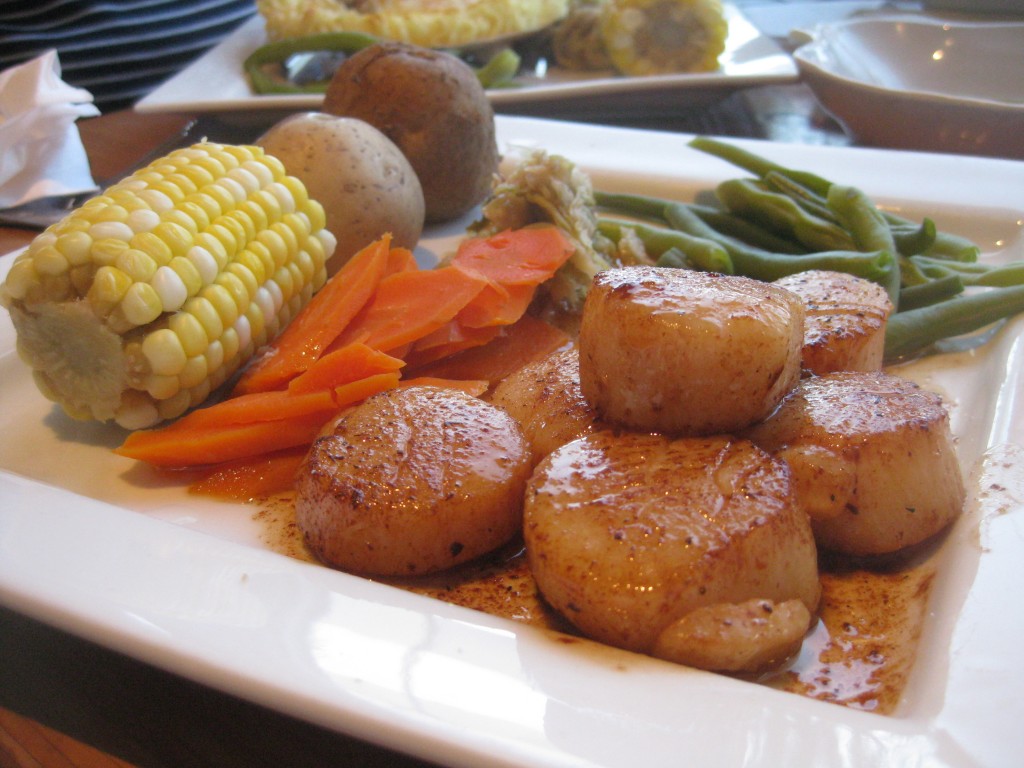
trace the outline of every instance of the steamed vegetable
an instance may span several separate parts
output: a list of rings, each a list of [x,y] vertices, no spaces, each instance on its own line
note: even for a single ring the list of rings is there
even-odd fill
[[[884,285],[898,311],[887,321],[886,358],[892,360],[918,353],[942,339],[974,332],[992,323],[1024,311],[1024,263],[985,265],[976,262],[980,249],[963,238],[937,230],[933,221],[914,222],[879,210],[861,190],[833,183],[810,172],[786,168],[734,145],[699,136],[690,142],[693,147],[717,156],[753,174],[754,178],[727,180],[716,189],[722,209],[638,195],[595,193],[595,201],[602,210],[601,231],[615,235],[630,231],[660,263],[707,270],[709,248],[720,247],[729,256],[731,272],[766,280],[811,269],[843,271]]]
[[[444,328],[459,329],[461,314],[485,288],[501,293],[505,286],[528,286],[532,291],[568,258],[573,248],[566,237],[552,226],[503,233],[488,241],[464,240],[468,255],[438,269],[419,270],[407,260],[405,249],[391,247],[387,236],[367,246],[336,274],[240,380],[231,398],[193,411],[164,428],[133,432],[116,452],[161,467],[191,467],[260,457],[308,444],[333,415],[374,393],[397,386],[407,357],[418,361],[418,344]],[[500,334],[501,327],[514,325],[526,310],[511,314],[498,307],[499,318],[482,318],[490,331],[474,341],[482,345]],[[441,354],[453,354],[455,348],[440,346]],[[416,375],[440,378],[440,374],[421,371]]]
[[[121,181],[39,235],[13,265],[0,291],[0,302],[11,311],[21,355],[29,364],[40,390],[75,418],[115,421],[128,428],[142,428],[175,417],[204,400],[296,315],[326,280],[325,262],[336,246],[319,203],[310,199],[301,180],[287,174],[281,162],[258,147],[201,143],[169,154]]]

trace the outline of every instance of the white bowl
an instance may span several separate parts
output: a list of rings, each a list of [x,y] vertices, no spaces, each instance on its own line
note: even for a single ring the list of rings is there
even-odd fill
[[[858,143],[882,147],[1024,158],[1024,23],[957,22],[917,17],[868,17],[821,25],[803,35],[809,41],[793,52],[803,78],[826,109],[841,122]]]

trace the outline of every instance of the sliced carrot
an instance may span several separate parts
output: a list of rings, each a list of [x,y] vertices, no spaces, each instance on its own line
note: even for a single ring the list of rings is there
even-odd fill
[[[486,392],[490,386],[490,382],[483,380],[463,380],[447,379],[435,377],[424,376],[402,381],[399,386],[433,386],[437,387],[458,389],[476,397],[478,397]]]
[[[393,372],[369,376],[330,390],[296,394],[281,390],[242,396],[191,413],[163,428],[133,432],[115,453],[163,467],[187,467],[219,463],[310,444],[324,424],[342,409],[380,391],[397,386],[399,374]]]
[[[290,381],[287,386],[288,392],[299,393],[330,389],[375,374],[396,371],[405,365],[404,361],[374,349],[361,342],[357,341],[339,348],[322,356],[308,369]]]
[[[189,493],[224,499],[243,501],[265,498],[293,490],[296,475],[308,451],[306,445],[217,465],[203,476],[189,485]]]
[[[387,352],[409,342],[415,341],[436,330],[455,317],[462,308],[487,284],[487,280],[479,274],[449,266],[432,270],[404,271],[386,277],[380,283],[374,298],[336,341],[336,347],[347,343],[365,332],[365,344]]]
[[[429,335],[418,341],[403,357],[407,364],[417,366],[445,358],[471,348],[481,346],[490,342],[502,333],[502,327],[497,325],[478,328],[465,327],[456,319]]]
[[[385,273],[389,275],[405,271],[417,271],[419,267],[412,251],[406,248],[397,247],[391,248]]]
[[[134,432],[115,453],[157,466],[168,467],[183,467],[216,464],[258,454],[270,450],[277,450],[310,444],[330,414],[312,413],[291,418],[245,424],[231,424],[218,429],[199,429],[185,436],[183,431],[169,434],[162,430]]]
[[[515,322],[525,314],[536,292],[536,285],[509,285],[501,286],[502,291],[484,290],[459,313],[458,318],[465,326],[478,328],[492,326],[509,325]]]
[[[404,371],[407,378],[430,377],[459,380],[484,380],[493,385],[524,365],[548,354],[572,342],[566,333],[543,321],[526,314],[520,321],[503,329],[503,333],[491,342],[424,365],[415,366],[411,365]]]
[[[552,225],[537,225],[507,231],[485,238],[472,238],[462,241],[452,261],[452,265],[477,271],[494,281],[503,285],[538,285],[552,276],[571,256],[576,248],[562,230]]]
[[[388,268],[390,257],[390,235],[386,235],[368,246],[351,258],[322,288],[269,346],[265,354],[253,361],[240,378],[234,389],[234,394],[244,394],[281,388],[289,380],[309,367],[348,325],[370,299]]]

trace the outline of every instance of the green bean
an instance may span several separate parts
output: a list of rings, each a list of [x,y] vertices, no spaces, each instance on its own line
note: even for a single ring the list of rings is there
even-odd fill
[[[898,280],[899,274],[895,259],[890,252],[829,251],[803,254],[779,254],[754,247],[735,239],[717,233],[684,204],[666,206],[666,218],[671,226],[695,236],[717,241],[729,254],[737,274],[770,282],[787,275],[809,270],[822,270],[843,271],[881,284],[893,295],[893,282]]]
[[[957,275],[949,275],[930,280],[921,284],[906,287],[900,290],[898,305],[901,312],[907,311],[930,305],[947,300],[963,292],[965,288],[963,280]]]
[[[969,239],[943,231],[937,230],[933,242],[922,253],[929,256],[964,262],[975,262],[980,255],[980,248]],[[891,227],[917,226],[912,221],[891,212],[884,212],[883,215]]]
[[[475,70],[477,78],[485,89],[492,89],[507,86],[519,71],[521,60],[520,56],[513,48],[505,47],[492,56],[485,64]]]
[[[811,214],[785,194],[766,190],[752,179],[732,179],[718,184],[717,196],[728,210],[739,216],[751,219],[762,226],[782,235],[791,237],[811,250],[853,250],[856,246],[849,234],[836,224]]]
[[[1001,288],[992,288],[981,292],[965,294],[943,302],[894,314],[889,319],[886,333],[885,356],[886,360],[894,360],[920,352],[940,340],[971,333],[981,329],[988,325],[1024,311],[1024,285]]]
[[[664,209],[671,201],[650,196],[625,193],[611,193],[595,190],[594,194],[596,204],[600,207],[622,214],[661,222],[665,222]]]
[[[924,218],[920,225],[909,224],[905,226],[887,222],[897,248],[901,254],[910,256],[922,253],[932,246],[936,242],[937,230],[934,221],[929,218]]]
[[[243,67],[255,92],[260,94],[273,93],[321,93],[325,91],[328,83],[324,81],[302,85],[296,85],[276,78],[266,72],[264,67],[269,64],[280,64],[294,54],[307,52],[332,51],[354,53],[377,42],[378,38],[358,32],[329,32],[272,42],[260,46],[245,59]]]
[[[629,222],[601,219],[599,223],[599,231],[617,243],[622,236],[625,228],[632,229],[643,244],[648,254],[658,261],[669,250],[674,250],[682,255],[686,265],[690,268],[705,271],[733,274],[733,265],[728,253],[721,245],[709,239],[694,236],[672,229],[653,226],[636,222]]]
[[[773,171],[801,185],[820,196],[825,197],[831,184],[828,180],[811,173],[787,168],[731,144],[703,136],[696,136],[689,142],[689,146],[722,159],[748,171],[760,178]]]
[[[808,249],[789,239],[775,234],[754,223],[743,218],[716,208],[694,204],[687,206],[702,220],[720,234],[736,238],[756,247],[779,253],[798,254],[807,253]]]
[[[786,195],[792,199],[809,213],[829,221],[836,222],[835,215],[828,206],[825,198],[782,174],[777,171],[771,170],[762,177],[762,181],[770,188]]]
[[[987,265],[976,263],[966,263],[946,260],[925,256],[913,256],[909,258],[928,278],[939,279],[949,276],[957,276],[966,286],[1007,287],[1024,284],[1024,262],[1015,262],[999,265]]]

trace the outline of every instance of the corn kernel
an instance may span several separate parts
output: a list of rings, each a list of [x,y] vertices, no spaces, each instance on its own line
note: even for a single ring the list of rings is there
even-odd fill
[[[211,344],[216,344],[224,332],[225,325],[216,308],[206,296],[202,295],[189,299],[183,307],[182,311],[192,315],[197,319],[204,329]],[[214,368],[218,366],[210,366]]]
[[[254,176],[256,180],[256,190],[261,189],[274,181],[274,172],[266,163],[255,160],[250,160],[243,163],[240,167]]]
[[[201,245],[198,244],[191,247],[185,256],[192,264],[198,274],[203,285],[211,284],[215,279],[220,270],[220,267],[216,259],[210,251]]]
[[[159,265],[167,264],[173,256],[169,245],[153,231],[136,233],[129,242],[131,247],[142,251],[148,254]]]
[[[189,162],[179,168],[179,173],[189,179],[194,184],[196,191],[214,182],[214,176],[205,168],[193,162]]]
[[[270,229],[266,229],[257,234],[256,241],[264,245],[267,249],[273,260],[275,267],[279,267],[285,263],[289,255],[287,243],[277,231]]]
[[[160,190],[149,188],[140,190],[137,194],[139,198],[143,200],[151,209],[158,213],[163,213],[170,210],[174,207],[174,201]]]
[[[170,398],[177,394],[180,390],[178,379],[177,375],[173,376],[156,374],[150,374],[145,380],[144,385],[147,392],[153,399],[158,401]],[[157,406],[159,409],[159,402]]]
[[[221,243],[221,249],[227,254],[231,254],[235,253],[243,247],[243,244],[239,243],[233,231],[221,223],[225,219],[221,217],[207,229],[206,233]],[[216,255],[216,251],[208,244],[204,243],[208,249]],[[226,264],[228,259],[224,259]]]
[[[277,201],[283,213],[289,213],[296,210],[296,202],[289,188],[279,181],[266,186],[265,191],[272,195]]]
[[[97,214],[93,221],[97,223],[110,222],[124,222],[128,216],[128,211],[122,205],[112,204],[104,206],[98,210]]]
[[[195,247],[200,247],[207,251],[214,259],[217,265],[217,273],[228,263],[228,254],[222,241],[218,239],[208,232],[201,232],[196,236],[195,243]]]
[[[240,350],[244,350],[248,348],[252,342],[253,333],[251,324],[247,315],[241,313],[234,323],[233,328],[238,337],[238,346]]]
[[[208,301],[222,322],[224,327],[230,326],[235,320],[239,312],[239,305],[232,292],[222,284],[224,272],[215,283],[202,289],[200,295]],[[210,338],[217,338],[219,335]]]
[[[235,304],[237,313],[242,313],[249,304],[251,300],[251,294],[249,293],[245,284],[237,275],[226,270],[218,276],[214,286],[219,286],[227,290]]]
[[[203,188],[202,193],[212,198],[216,203],[222,214],[230,211],[234,209],[236,205],[236,201],[228,189],[219,183],[216,183]]]
[[[121,239],[104,239],[93,242],[90,251],[92,260],[99,265],[105,265],[115,263],[120,254],[130,247],[128,243]]]
[[[207,349],[210,341],[205,329],[198,319],[192,314],[186,311],[180,311],[173,314],[168,321],[168,326],[178,337],[186,355],[190,358],[203,354]]]
[[[223,345],[219,338],[210,343],[204,355],[206,357],[208,370],[215,371],[223,366],[225,358]]]
[[[236,209],[228,214],[220,220],[226,227],[233,228],[238,238],[238,241],[243,247],[254,239],[258,230],[252,219],[247,213],[240,209]]]
[[[122,240],[126,242],[131,239],[134,234],[133,229],[124,221],[129,217],[125,211],[125,220],[112,220],[98,221],[91,226],[88,231],[88,235],[94,240],[115,239]]]
[[[53,244],[65,257],[71,265],[87,264],[90,260],[90,251],[93,239],[85,232],[69,232],[53,238]]]
[[[267,272],[263,263],[250,249],[244,249],[236,257],[234,263],[243,268],[248,274],[253,282],[247,284],[250,288],[250,295],[264,283],[268,276]]]
[[[134,233],[149,232],[160,223],[160,216],[155,212],[147,208],[139,208],[130,212],[128,218],[125,223],[131,228]]]
[[[308,199],[308,192],[302,182],[294,176],[285,176],[280,181],[289,191],[294,202],[294,206],[295,210],[301,210],[307,205]]]
[[[3,294],[11,300],[24,300],[30,288],[39,285],[39,277],[32,260],[19,258],[12,265],[2,286]]]
[[[194,235],[210,226],[212,219],[203,208],[191,199],[187,199],[179,204],[177,210],[189,217],[192,221],[191,226],[187,227]]]
[[[189,296],[188,289],[177,272],[170,266],[165,265],[158,268],[151,281],[151,285],[163,307],[164,311],[176,311],[182,307]]]
[[[226,271],[238,279],[244,287],[244,292],[245,304],[247,305],[258,289],[260,284],[257,278],[244,262],[237,259],[227,267]]]
[[[142,343],[142,350],[149,364],[150,370],[155,374],[162,376],[177,376],[183,370],[188,358],[177,334],[168,327],[153,331],[146,335]]]
[[[221,206],[216,199],[205,192],[199,192],[188,197],[184,202],[193,204],[204,211],[209,222],[212,222],[223,213]]]
[[[102,307],[105,313],[118,304],[134,281],[131,277],[115,266],[105,265],[97,269],[88,292],[87,297],[95,307]]]
[[[251,242],[255,237],[256,232],[260,231],[267,228],[271,222],[265,209],[259,203],[252,199],[248,199],[238,208],[238,213],[246,216],[253,228],[253,232],[249,236],[247,242]]]
[[[176,418],[184,413],[190,407],[194,404],[191,394],[188,390],[180,390],[172,396],[158,401],[156,405],[161,419],[167,420]]]
[[[68,259],[55,247],[52,246],[39,249],[33,256],[35,263],[37,272],[41,275],[46,275],[50,276],[62,274],[68,270],[70,266]]]
[[[159,296],[149,283],[141,282],[135,282],[127,291],[119,306],[126,320],[135,326],[141,326],[153,321],[162,313],[163,309]]]
[[[238,334],[234,327],[226,328],[221,338],[226,366],[231,366],[235,364],[235,360],[240,350]]]
[[[208,370],[206,358],[202,354],[188,359],[179,376],[179,386],[184,389],[191,389],[195,387],[205,380],[208,374]]]
[[[124,273],[134,281],[148,282],[153,278],[159,266],[156,261],[144,251],[133,248],[128,248],[120,253],[114,263],[115,267]]]
[[[193,239],[199,230],[196,220],[187,213],[182,207],[183,203],[179,203],[176,208],[162,215],[162,220],[177,225],[187,232]]]

